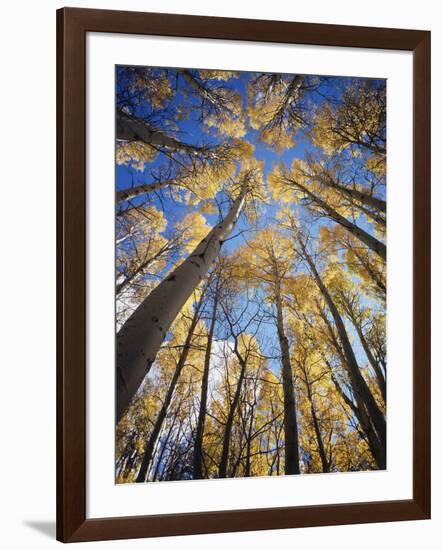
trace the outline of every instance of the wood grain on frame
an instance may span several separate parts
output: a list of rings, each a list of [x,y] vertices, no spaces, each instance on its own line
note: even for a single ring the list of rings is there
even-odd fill
[[[66,542],[193,534],[421,519],[430,518],[430,32],[423,31],[178,15],[64,8],[57,12],[57,539]],[[86,155],[85,44],[87,31],[186,37],[402,50],[413,51],[414,62],[413,114],[414,118],[413,287],[413,444],[413,498],[409,500],[343,504],[111,518],[86,519],[86,237]]]

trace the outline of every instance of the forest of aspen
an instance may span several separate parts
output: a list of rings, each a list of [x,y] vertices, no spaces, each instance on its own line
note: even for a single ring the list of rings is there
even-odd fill
[[[115,230],[116,254],[116,483],[128,483],[365,471],[386,469],[386,81],[373,79],[214,70],[117,66],[115,89],[116,142]]]

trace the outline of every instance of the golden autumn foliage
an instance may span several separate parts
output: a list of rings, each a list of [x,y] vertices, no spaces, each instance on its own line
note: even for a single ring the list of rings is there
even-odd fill
[[[138,102],[148,101],[154,109],[159,109],[164,107],[174,96],[174,91],[165,71],[158,73],[152,70],[137,67],[131,69],[131,79],[128,87],[130,92],[137,98]]]
[[[356,154],[364,152],[368,154],[366,164],[367,169],[376,171],[381,175],[385,175],[385,162],[386,148],[385,135],[386,115],[385,92],[373,83],[368,80],[361,86],[355,83],[346,87],[342,96],[342,100],[337,106],[327,102],[315,113],[315,122],[312,133],[313,142],[330,155],[348,148]]]
[[[248,93],[249,108],[248,112],[251,127],[259,132],[259,137],[263,142],[281,152],[295,145],[295,137],[297,133],[305,124],[302,112],[303,81],[297,76],[261,74],[249,82]]]
[[[206,235],[209,231],[210,227],[207,223],[205,217],[199,212],[191,212],[176,224],[176,227],[181,236],[184,246],[185,251],[191,252],[195,247]]]
[[[386,121],[385,82],[376,80],[194,69],[174,69],[121,67],[117,75],[117,111],[144,123],[145,134],[116,140],[117,191],[141,187],[139,194],[119,195],[116,212],[116,265],[117,357],[119,336],[134,329],[133,341],[142,351],[141,382],[116,427],[116,483],[125,483],[359,471],[385,469],[385,440],[387,357],[386,334]],[[153,354],[144,350],[145,322],[137,324],[136,313],[142,311],[162,335]],[[149,309],[156,295],[155,312]]]
[[[226,81],[233,79],[239,78],[239,72],[233,71],[201,69],[199,71],[201,78],[209,80],[213,80]]]
[[[363,85],[349,84],[342,95],[342,101],[335,108],[331,103],[327,103],[318,111],[315,128],[314,138],[321,146],[326,144],[336,147],[345,147],[354,143],[360,145],[364,144],[368,146],[370,137],[377,138],[382,142],[384,141],[380,134],[385,121],[386,114],[385,109],[385,97],[382,91],[368,79]],[[376,144],[378,148],[382,148],[380,144]]]
[[[116,163],[119,165],[129,165],[140,171],[144,170],[146,163],[152,162],[155,158],[158,152],[151,146],[139,141],[134,141],[132,142],[117,144],[116,151]]]
[[[386,287],[386,277],[385,264],[374,254],[367,248],[362,246],[358,240],[350,235],[342,227],[322,227],[320,231],[321,240],[321,244],[324,250],[332,251],[336,254],[339,250],[342,253],[349,272],[358,278],[362,284],[361,288],[363,292],[381,299],[385,301]]]
[[[220,97],[220,99],[226,107],[220,111],[208,114],[204,119],[204,123],[208,128],[212,128],[222,134],[236,139],[241,138],[245,135],[246,131],[244,113],[241,94],[222,89],[217,92]]]

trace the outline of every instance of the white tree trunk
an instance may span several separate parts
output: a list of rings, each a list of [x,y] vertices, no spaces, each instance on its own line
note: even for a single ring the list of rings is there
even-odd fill
[[[326,215],[340,225],[344,227],[366,245],[382,259],[386,262],[386,245],[360,227],[343,216],[332,207],[325,201],[295,180],[289,178],[287,181],[294,186],[305,193],[313,202],[323,210]]]
[[[138,185],[128,189],[121,190],[116,193],[116,200],[117,202],[130,200],[138,196],[154,192],[176,183],[174,180],[164,180],[159,182],[147,184]]]
[[[117,114],[116,129],[116,135],[118,140],[125,141],[141,141],[156,148],[165,149],[171,151],[195,155],[200,153],[204,153],[210,157],[210,152],[201,147],[184,143],[175,138],[164,133],[156,129],[151,128],[142,120],[120,112]]]
[[[222,244],[232,231],[242,210],[248,186],[245,177],[241,192],[234,202],[229,213],[223,221],[214,227],[195,249],[192,254],[157,286],[124,324],[117,335],[117,422],[119,421],[134,396],[155,359],[158,351],[172,323],[193,291],[206,275],[211,265],[218,255]]]

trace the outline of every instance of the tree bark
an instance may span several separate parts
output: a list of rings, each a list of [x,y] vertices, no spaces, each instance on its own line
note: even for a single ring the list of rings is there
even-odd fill
[[[284,99],[272,118],[272,122],[276,122],[279,126],[284,117],[286,109],[295,101],[299,98],[299,91],[304,83],[304,77],[300,75],[296,75],[292,80],[287,89],[285,93]],[[305,123],[300,116],[299,117],[299,122]]]
[[[207,273],[211,265],[218,255],[222,245],[233,229],[242,210],[248,188],[247,178],[244,178],[241,193],[235,201],[225,219],[215,226],[199,244],[190,256],[164,279],[146,298],[137,309],[126,321],[117,335],[117,422],[120,420],[154,361],[157,353],[173,321],[191,294]]]
[[[290,355],[288,341],[285,333],[279,281],[276,281],[275,297],[277,316],[277,329],[281,355],[283,385],[284,405],[284,422],[285,444],[285,474],[300,474],[299,461],[299,451],[298,430],[296,412],[296,404]]]
[[[135,186],[128,189],[121,190],[116,192],[116,201],[119,202],[123,201],[127,201],[144,194],[148,194],[157,191],[166,187],[177,183],[173,180],[163,180],[163,181]]]
[[[386,426],[385,419],[361,373],[349,339],[341,316],[331,296],[323,282],[310,255],[308,254],[304,245],[301,239],[299,241],[305,258],[310,266],[311,271],[333,317],[338,333],[355,393],[360,397],[369,415],[380,441],[385,450],[386,440]]]
[[[182,371],[186,363],[190,348],[195,329],[198,322],[203,299],[202,295],[195,310],[188,333],[171,381],[169,385],[161,408],[158,414],[153,430],[149,436],[143,458],[137,478],[135,482],[145,482],[147,477],[149,467],[152,460],[156,443],[161,432],[162,427],[178,381]]]
[[[166,448],[170,439],[172,432],[175,426],[176,419],[176,415],[167,432],[166,438],[164,440],[158,459],[157,459],[154,473],[151,480],[156,481],[158,478],[159,472]]]
[[[193,479],[202,479],[203,440],[206,414],[208,390],[208,384],[210,367],[211,351],[216,319],[218,300],[218,280],[216,285],[209,331],[207,338],[203,373],[201,385],[200,403],[194,447],[193,468]]]
[[[234,416],[239,402],[242,386],[246,371],[247,363],[242,357],[237,349],[237,341],[235,341],[235,353],[240,364],[240,373],[237,384],[233,400],[230,406],[226,422],[223,440],[222,451],[219,469],[219,478],[223,478],[227,477],[227,470],[230,446],[231,433],[232,431]]]
[[[320,456],[323,472],[325,473],[329,472],[329,463],[326,454],[322,436],[317,416],[312,394],[311,385],[307,372],[307,370],[303,367],[304,374],[308,400],[309,400],[311,413],[316,437],[318,445],[318,451]]]
[[[246,441],[246,455],[244,473],[244,477],[250,477],[251,473],[251,455],[252,435],[254,419],[254,412],[255,406],[253,405],[250,409],[250,416],[248,428],[248,432],[246,436],[247,440]]]
[[[303,192],[331,218],[337,223],[345,228],[362,242],[367,245],[370,249],[381,257],[386,262],[386,245],[356,225],[340,214],[327,203],[305,187],[294,180],[288,179],[287,181]]]
[[[386,457],[385,446],[382,445],[369,419],[363,403],[359,395],[355,391],[356,404],[347,396],[334,376],[332,366],[323,351],[320,351],[322,357],[330,372],[332,380],[343,399],[355,416],[358,421],[362,431],[368,444],[374,460],[380,469],[385,469],[386,465]],[[318,305],[319,313],[321,317],[326,325],[330,335],[331,342],[340,358],[344,367],[351,378],[346,362],[346,358],[340,345],[334,333],[331,323],[323,311]],[[312,324],[305,319],[305,315],[302,315],[311,328]],[[328,464],[331,464],[331,459],[328,457]]]
[[[332,376],[332,380],[336,388],[345,402],[353,412],[365,436],[371,453],[379,469],[386,469],[386,454],[385,445],[382,444],[374,430],[365,410],[361,403],[355,405],[351,399],[347,395],[333,375]]]
[[[348,246],[348,249],[352,251],[353,253],[370,276],[378,288],[386,295],[386,287],[379,274],[377,274],[358,252],[352,247]]]
[[[383,213],[387,212],[386,211],[386,201],[363,192],[357,189],[344,186],[336,182],[330,178],[320,178],[320,181],[325,183],[325,185],[337,190],[343,194],[360,202],[364,205],[371,207]]]
[[[202,99],[207,101],[213,105],[216,110],[220,110],[224,107],[219,104],[219,99],[216,94],[212,93],[211,90],[207,89],[189,70],[182,70],[183,76],[190,86],[200,95]]]
[[[175,138],[170,136],[159,130],[150,128],[144,120],[130,116],[121,111],[117,111],[116,134],[117,140],[130,142],[133,141],[139,141],[158,149],[164,149],[173,152],[195,155],[202,153],[210,157],[210,151],[206,148],[184,143]]]
[[[362,330],[361,323],[357,321],[356,315],[348,299],[342,294],[341,294],[347,314],[355,328],[362,346],[371,366],[373,369],[376,376],[377,383],[383,399],[386,404],[386,382],[381,368],[373,354]]]

